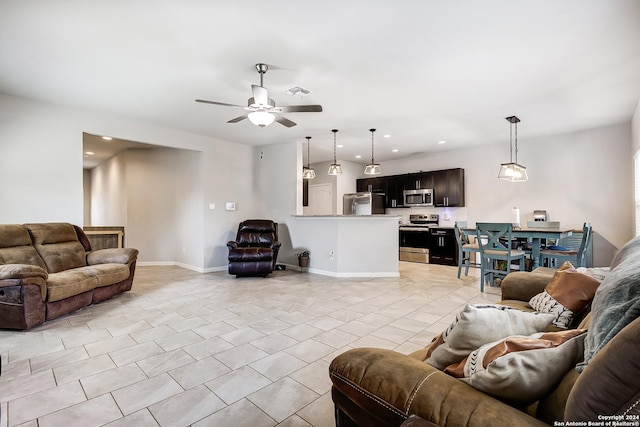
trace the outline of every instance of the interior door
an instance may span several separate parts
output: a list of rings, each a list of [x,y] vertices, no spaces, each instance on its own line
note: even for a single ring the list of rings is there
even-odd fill
[[[333,215],[332,183],[325,183],[323,184],[317,184],[309,185],[309,202],[308,211],[310,215]]]

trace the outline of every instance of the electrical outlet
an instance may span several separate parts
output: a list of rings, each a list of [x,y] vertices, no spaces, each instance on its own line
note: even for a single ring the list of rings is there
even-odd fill
[[[333,260],[334,258],[334,251],[330,251],[329,254],[330,259]]]

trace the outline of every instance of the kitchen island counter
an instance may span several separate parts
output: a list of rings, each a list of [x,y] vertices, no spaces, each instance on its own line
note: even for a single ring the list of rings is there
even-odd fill
[[[309,250],[311,254],[309,272],[337,277],[399,277],[398,246],[398,226],[400,217],[396,215],[327,215],[307,216],[295,215],[289,225],[293,251]]]

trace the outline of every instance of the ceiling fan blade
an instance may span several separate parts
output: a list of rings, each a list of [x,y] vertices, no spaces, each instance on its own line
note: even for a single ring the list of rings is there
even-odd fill
[[[322,112],[323,110],[322,106],[320,105],[299,105],[297,106],[281,106],[276,108],[278,108],[283,112]]]
[[[237,107],[244,108],[243,106],[232,104],[214,101],[205,100],[199,99],[194,100],[197,102],[211,104],[225,106]]]
[[[252,90],[253,94],[254,102],[259,105],[265,106],[269,105],[268,98],[268,92],[266,88],[262,86],[252,85]]]
[[[228,121],[226,122],[229,123],[235,123],[239,122],[248,118],[248,115],[242,115]]]
[[[277,115],[275,117],[275,121],[287,127],[291,127],[296,126],[296,123],[281,116]]]

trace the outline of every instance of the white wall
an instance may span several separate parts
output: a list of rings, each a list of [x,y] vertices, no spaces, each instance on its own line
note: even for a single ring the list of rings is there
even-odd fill
[[[519,139],[519,162],[527,167],[530,180],[520,183],[511,183],[497,179],[499,164],[508,160],[508,142],[462,150],[458,150],[382,163],[384,175],[461,167],[465,169],[466,208],[408,209],[389,209],[389,213],[404,215],[411,213],[450,213],[450,225],[456,220],[467,220],[471,223],[478,221],[511,221],[512,207],[519,207],[522,223],[532,220],[533,209],[547,209],[551,220],[560,221],[562,226],[579,229],[585,221],[591,222],[596,234],[594,238],[594,264],[607,266],[616,250],[633,236],[632,178],[631,124],[625,124],[536,139]]]
[[[202,151],[202,189],[195,192],[203,194],[202,200],[189,196],[191,209],[198,209],[205,221],[202,230],[203,270],[223,268],[226,264],[226,241],[234,237],[238,222],[249,217],[271,217],[283,224],[289,248],[296,247],[296,236],[288,231],[287,225],[292,214],[301,213],[301,186],[302,152],[300,143],[284,144],[257,149],[188,133],[132,121],[124,118],[38,103],[0,94],[0,181],[14,185],[2,185],[0,191],[3,207],[0,211],[0,223],[64,221],[83,224],[82,132],[105,135],[162,146]],[[508,141],[488,146],[381,163],[385,175],[417,171],[461,167],[465,169],[467,208],[451,211],[452,219],[485,220],[509,220],[512,207],[519,206],[524,223],[535,209],[548,209],[552,219],[561,221],[563,226],[578,227],[585,221],[592,222],[596,235],[594,242],[594,257],[598,266],[633,235],[633,198],[632,147],[640,147],[637,110],[631,128],[631,123],[533,140],[521,135],[519,141],[519,160],[529,169],[530,179],[527,183],[509,183],[496,179],[498,164],[508,159]],[[180,234],[174,242],[177,247],[192,238],[196,225],[177,226]],[[238,211],[224,211],[225,201],[236,201]],[[216,203],[216,210],[208,210],[208,203]]]
[[[127,164],[126,151],[122,151],[98,166],[92,169],[91,174],[90,204],[91,208],[91,222],[84,225],[101,226],[125,226],[125,234],[128,234],[126,229],[127,221],[127,197],[126,174]],[[126,236],[125,240],[128,245],[128,236]]]
[[[633,116],[632,119],[632,130],[633,148],[633,152],[636,153],[640,148],[640,101],[639,101]]]
[[[176,215],[179,226],[172,225],[179,233],[172,242],[175,262],[182,259],[176,255],[176,247],[181,251],[183,243],[192,242],[202,248],[194,267],[205,271],[225,268],[227,261],[226,241],[230,235],[235,236],[239,217],[254,216],[254,190],[252,186],[252,148],[194,134],[132,121],[126,118],[45,104],[0,94],[0,181],[15,184],[1,186],[0,197],[3,201],[3,207],[0,211],[0,223],[14,223],[64,221],[83,225],[83,199],[82,136],[84,132],[163,146],[201,151],[203,156],[200,166],[201,188],[195,191],[203,196],[188,195],[189,205],[193,212],[189,219]],[[92,218],[92,222],[122,219],[121,209],[127,210],[131,200],[123,200],[112,210],[113,218]],[[235,214],[224,210],[225,200],[237,200],[244,210]],[[147,192],[159,190],[150,182],[145,182]],[[216,210],[207,210],[210,202],[216,202]],[[204,228],[200,224],[200,220],[192,218],[204,218]],[[185,167],[192,164],[192,160],[186,160]],[[103,176],[108,180],[116,173]],[[187,253],[197,251],[187,248]],[[105,185],[99,182],[92,185]]]
[[[0,183],[0,199],[3,205],[0,211],[0,223],[17,223],[63,221],[79,224],[83,223],[82,152],[82,129],[62,111],[50,106],[0,94]]]

